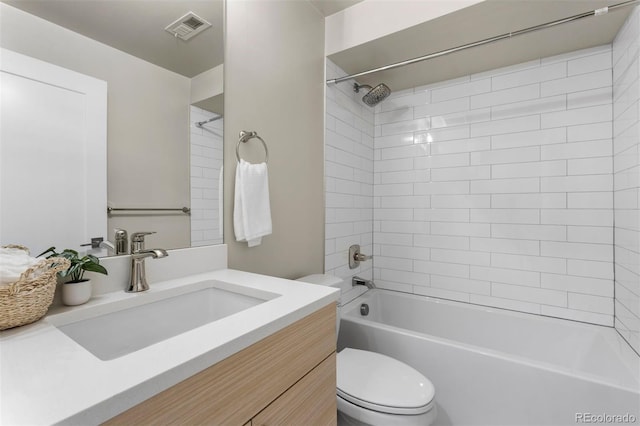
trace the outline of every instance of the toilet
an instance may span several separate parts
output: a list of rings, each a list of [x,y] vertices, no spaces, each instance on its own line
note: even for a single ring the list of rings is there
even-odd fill
[[[431,425],[436,418],[437,412],[434,398],[435,392],[433,384],[422,374],[408,365],[388,356],[374,352],[350,348],[345,348],[337,354],[337,393],[338,425],[363,425],[382,426],[393,425],[406,426]],[[337,277],[325,274],[314,274],[297,279],[304,282],[340,288],[343,280]],[[338,306],[336,332],[339,332],[340,316],[340,303]]]

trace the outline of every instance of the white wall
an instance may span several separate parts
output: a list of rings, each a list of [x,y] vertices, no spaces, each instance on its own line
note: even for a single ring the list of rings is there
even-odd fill
[[[638,200],[640,193],[640,159],[639,155],[640,133],[640,119],[639,112],[640,96],[639,77],[640,65],[639,56],[640,34],[640,10],[637,8],[630,16],[613,43],[613,54],[614,142],[613,146],[614,160],[615,236],[615,327],[639,354],[640,352],[640,207]]]
[[[223,64],[206,71],[205,71],[191,79],[190,94],[190,102],[193,104],[224,93],[224,66]]]
[[[348,253],[350,245],[357,244],[361,245],[361,253],[371,255],[373,248],[373,168],[374,116],[373,109],[362,103],[360,99],[364,93],[356,94],[353,90],[353,81],[346,81],[336,85],[328,85],[326,89],[325,154],[325,204],[326,214],[325,237],[325,272],[344,278],[356,275],[368,279],[372,278],[372,261],[363,262],[355,269],[348,269]],[[327,79],[336,78],[347,74],[327,59]]]
[[[374,207],[374,278],[379,287],[606,325],[613,325],[613,215],[611,46],[603,46],[395,93],[375,108]]]
[[[224,119],[222,118],[199,127],[195,123],[205,121],[218,115],[194,106],[190,106],[190,140],[191,220],[191,247],[216,244],[222,244],[223,240],[222,229],[222,209],[220,203],[223,197],[220,197],[221,174],[223,161],[223,139]]]
[[[307,1],[271,0],[245,0],[226,2],[225,78],[225,241],[228,245],[230,268],[289,278],[297,278],[303,275],[322,272],[324,256],[323,246],[324,232],[323,146],[324,86],[324,19]],[[235,149],[240,130],[255,131],[265,140],[269,150],[269,176],[273,234],[263,238],[260,246],[248,248],[246,243],[236,243],[232,226],[234,182],[236,159]],[[264,161],[264,151],[259,141],[255,139],[242,146],[241,154],[248,161]]]

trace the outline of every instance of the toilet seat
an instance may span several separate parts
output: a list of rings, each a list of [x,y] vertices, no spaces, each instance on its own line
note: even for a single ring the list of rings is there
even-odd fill
[[[378,353],[349,348],[344,348],[337,356],[337,392],[338,396],[351,403],[361,407],[383,413],[407,415],[416,415],[425,413],[432,409],[435,392],[433,384],[419,372],[411,367],[395,359]]]

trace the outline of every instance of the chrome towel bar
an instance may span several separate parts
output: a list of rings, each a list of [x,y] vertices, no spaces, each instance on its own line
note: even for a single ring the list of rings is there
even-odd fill
[[[107,213],[112,215],[112,212],[121,211],[179,211],[186,214],[191,214],[191,209],[187,207],[177,208],[119,208],[107,207]]]

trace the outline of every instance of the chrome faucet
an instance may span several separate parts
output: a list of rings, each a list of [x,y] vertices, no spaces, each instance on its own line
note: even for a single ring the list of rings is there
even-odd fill
[[[145,265],[144,260],[148,257],[155,258],[162,258],[168,256],[168,253],[163,249],[145,249],[145,243],[144,236],[152,234],[156,232],[138,232],[131,235],[131,259],[132,257],[130,282],[125,292],[140,292],[148,290],[149,288],[146,278]]]
[[[116,248],[114,244],[107,240],[106,241],[102,241],[98,244],[98,248],[105,248],[109,251],[115,253],[116,253]]]
[[[363,285],[367,287],[368,289],[372,289],[377,288],[372,280],[368,280],[357,276],[353,276],[352,279],[352,286],[354,287],[358,285]]]

